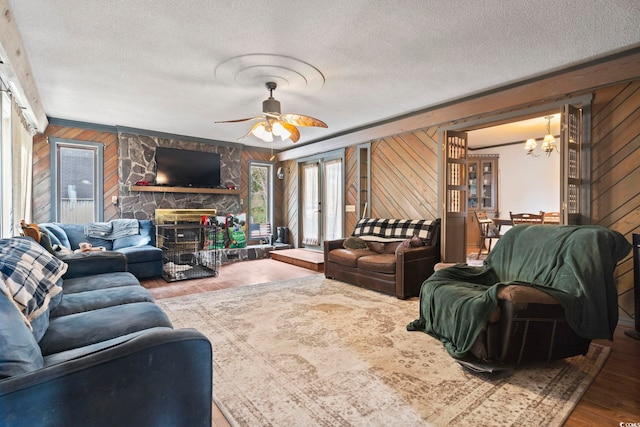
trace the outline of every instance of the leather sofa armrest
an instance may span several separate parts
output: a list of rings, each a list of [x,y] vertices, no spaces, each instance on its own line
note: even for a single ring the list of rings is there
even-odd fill
[[[329,240],[325,240],[324,243],[324,257],[325,269],[328,263],[328,255],[331,250],[341,248],[343,247],[343,242],[347,239],[341,238],[343,239]]]
[[[343,239],[338,239],[334,240],[324,241],[324,247],[325,253],[334,249],[343,248],[343,244],[346,239],[342,238]]]
[[[100,252],[78,252],[58,257],[68,265],[68,269],[63,278],[64,279],[114,272],[127,272],[127,260],[125,255],[119,252],[111,251],[102,251]]]
[[[433,257],[437,255],[439,259],[439,246],[431,245],[424,245],[426,246],[413,247],[409,248],[401,249],[396,252],[396,258],[398,262],[402,256],[403,261],[406,262],[420,259]]]
[[[211,426],[212,392],[212,352],[209,340],[199,332],[193,329],[152,331],[115,346],[78,358],[44,368],[30,373],[0,380],[0,404],[4,426],[40,425],[57,426],[81,425],[102,426],[141,426],[162,425]],[[38,407],[34,407],[34,402],[43,402]]]
[[[434,272],[434,267],[440,260],[440,249],[439,245],[430,245],[398,250],[396,253],[396,297],[404,299],[418,295],[423,282]]]

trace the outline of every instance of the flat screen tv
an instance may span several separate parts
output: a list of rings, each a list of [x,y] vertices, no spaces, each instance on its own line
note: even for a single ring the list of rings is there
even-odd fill
[[[211,188],[215,188],[220,186],[220,155],[217,153],[213,153],[179,149],[162,147],[157,147],[155,157],[157,166],[156,175],[156,185],[180,187]]]

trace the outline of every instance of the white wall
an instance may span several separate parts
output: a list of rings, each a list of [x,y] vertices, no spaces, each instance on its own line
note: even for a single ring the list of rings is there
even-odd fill
[[[498,169],[498,204],[500,218],[509,218],[509,212],[518,213],[527,212],[531,213],[560,211],[560,154],[556,151],[552,152],[550,158],[543,154],[538,157],[527,156],[523,143],[485,149],[471,150],[470,154],[499,154]],[[472,133],[469,133],[469,142],[472,142]]]

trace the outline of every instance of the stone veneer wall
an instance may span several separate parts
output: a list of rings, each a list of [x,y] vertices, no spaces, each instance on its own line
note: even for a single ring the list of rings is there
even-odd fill
[[[118,149],[119,201],[121,218],[154,219],[154,213],[156,208],[177,209],[188,209],[215,208],[220,216],[229,213],[237,214],[241,212],[240,196],[236,194],[231,195],[227,194],[147,192],[131,191],[129,187],[142,179],[154,183],[156,166],[155,159],[155,148],[159,146],[207,152],[219,153],[221,160],[221,183],[225,185],[234,184],[237,189],[240,183],[241,165],[241,154],[239,149],[199,142],[178,140],[119,132],[118,137]]]

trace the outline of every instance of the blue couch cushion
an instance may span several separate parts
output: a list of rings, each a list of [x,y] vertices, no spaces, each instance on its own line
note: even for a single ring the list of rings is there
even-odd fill
[[[156,261],[161,261],[163,254],[161,249],[148,245],[144,246],[137,246],[121,248],[115,251],[122,253],[126,256],[128,264],[143,262]]]
[[[139,285],[134,285],[130,286],[122,286],[110,288],[100,289],[90,291],[73,293],[65,295],[64,302],[51,312],[51,318],[63,316],[113,306],[137,302],[154,302],[154,298],[148,290]]]
[[[42,223],[44,224],[39,224],[39,228],[47,231],[50,237],[52,245],[60,245],[66,247],[67,249],[71,249],[70,243],[66,233],[57,223]]]
[[[99,309],[50,319],[50,326],[40,343],[40,347],[44,356],[59,352],[90,345],[141,330],[156,327],[173,327],[167,316],[155,303],[145,302],[138,302]]]
[[[153,225],[150,220],[138,221],[139,227],[139,234],[118,238],[113,241],[113,249],[115,250],[127,247],[150,245],[154,245],[155,243],[152,244],[152,238],[155,232]]]
[[[85,224],[57,223],[66,233],[72,250],[78,249],[81,242],[89,242],[92,246],[97,247],[101,246],[108,250],[113,249],[113,242],[110,240],[92,237],[85,235]]]
[[[138,331],[118,337],[87,346],[69,350],[57,353],[44,357],[44,366],[46,367],[92,354],[105,349],[111,348],[144,334],[155,331],[161,331],[170,329],[172,328],[160,327],[148,329]]]
[[[43,358],[39,347],[34,336],[25,323],[22,316],[16,307],[5,295],[0,292],[0,378],[5,378],[34,371],[43,367]]]
[[[128,272],[115,272],[74,278],[70,279],[65,279],[63,285],[65,297],[73,293],[82,292],[115,287],[140,285],[135,276]]]
[[[38,342],[42,339],[49,325],[49,320],[51,311],[58,307],[61,301],[63,296],[63,292],[59,292],[59,293],[50,299],[49,305],[46,310],[42,312],[31,321],[32,332],[35,338]],[[57,285],[61,287],[63,282],[62,278],[58,280]]]

